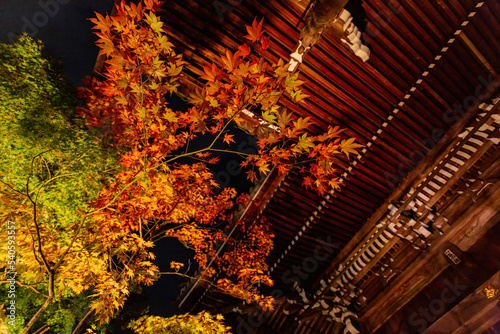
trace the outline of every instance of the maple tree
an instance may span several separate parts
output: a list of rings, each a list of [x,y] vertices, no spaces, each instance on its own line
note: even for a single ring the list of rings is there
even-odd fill
[[[85,252],[76,252],[84,240],[78,232],[86,227],[85,220],[80,228],[75,228],[81,220],[83,212],[91,210],[91,201],[98,193],[102,182],[113,170],[116,159],[113,150],[103,149],[92,133],[84,130],[82,121],[77,118],[75,112],[76,100],[74,92],[61,74],[57,63],[47,55],[41,43],[34,40],[23,34],[14,44],[0,44],[0,92],[0,128],[2,135],[0,142],[0,217],[1,221],[0,240],[2,247],[0,254],[0,267],[4,272],[16,272],[16,302],[17,308],[15,326],[8,327],[11,333],[21,332],[26,319],[28,326],[50,324],[52,329],[71,327],[78,313],[59,306],[75,304],[86,307],[88,303],[83,295],[79,297],[67,293],[65,281],[87,269]],[[6,250],[12,241],[11,227],[15,227],[16,254],[9,254]],[[11,274],[2,279],[10,278]]]
[[[176,238],[194,251],[201,281],[214,289],[259,305],[267,311],[273,308],[273,298],[258,293],[257,284],[273,285],[267,271],[266,259],[273,246],[272,235],[265,219],[249,223],[238,219],[238,208],[244,208],[250,199],[248,195],[238,195],[233,188],[225,188],[215,196],[214,191],[218,186],[208,166],[218,162],[218,153],[227,152],[241,155],[249,179],[255,181],[275,168],[283,174],[296,167],[303,173],[303,184],[322,194],[339,183],[334,165],[337,155],[355,153],[360,146],[353,138],[343,138],[340,127],[330,127],[320,134],[309,132],[310,118],[295,115],[280,104],[280,99],[289,99],[294,103],[304,103],[305,96],[297,73],[290,73],[285,62],[270,63],[264,56],[270,40],[263,31],[263,21],[255,21],[247,28],[249,45],[244,44],[234,51],[227,50],[216,63],[206,66],[200,79],[206,82],[202,89],[191,94],[192,107],[185,111],[171,110],[167,95],[177,93],[185,63],[165,34],[161,20],[155,13],[164,2],[157,0],[145,0],[135,4],[120,3],[113,17],[99,15],[92,20],[99,38],[97,43],[106,59],[102,78],[89,78],[79,93],[86,106],[78,108],[79,119],[84,119],[88,131],[65,122],[82,140],[81,146],[100,153],[99,158],[92,154],[74,156],[76,146],[68,150],[57,149],[54,156],[61,157],[67,151],[78,163],[68,158],[52,161],[41,146],[25,155],[24,174],[17,172],[15,182],[7,177],[2,184],[3,200],[10,205],[1,208],[3,215],[21,222],[19,248],[23,249],[18,270],[20,281],[29,284],[41,284],[49,291],[46,300],[21,333],[26,333],[52,301],[64,295],[76,296],[89,291],[89,311],[74,331],[80,331],[88,319],[94,317],[102,323],[108,322],[120,309],[136,285],[150,285],[163,274],[153,263],[155,242],[166,236]],[[244,128],[257,138],[258,152],[254,154],[235,151],[234,135],[229,131],[232,126]],[[57,207],[50,204],[51,192],[68,186],[86,188],[77,199],[66,193]],[[193,142],[202,134],[211,134],[209,143],[204,148],[194,148]],[[181,274],[182,263],[173,262],[170,273]],[[77,183],[68,185],[58,183],[62,179]],[[71,177],[78,170],[83,179]],[[13,170],[5,170],[1,176],[11,175]],[[42,196],[33,198],[33,190]],[[0,259],[3,268],[7,259]],[[220,279],[213,280],[218,271]]]

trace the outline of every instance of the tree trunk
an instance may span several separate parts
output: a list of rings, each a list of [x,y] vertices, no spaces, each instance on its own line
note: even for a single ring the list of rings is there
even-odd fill
[[[73,331],[72,334],[78,334],[82,332],[82,331],[85,327],[88,321],[92,318],[94,314],[94,310],[89,310],[89,311],[81,320]]]
[[[23,329],[21,333],[22,334],[26,334],[29,330],[39,318],[41,315],[49,305],[53,299],[54,297],[53,293],[50,293],[49,291],[49,296],[44,303],[39,309],[36,314],[32,317],[28,323]]]

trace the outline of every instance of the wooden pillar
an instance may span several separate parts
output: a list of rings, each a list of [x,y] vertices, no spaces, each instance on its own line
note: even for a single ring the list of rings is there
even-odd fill
[[[304,47],[312,46],[320,40],[322,34],[333,22],[337,17],[349,0],[316,0],[305,18],[305,25],[301,31],[301,39]]]

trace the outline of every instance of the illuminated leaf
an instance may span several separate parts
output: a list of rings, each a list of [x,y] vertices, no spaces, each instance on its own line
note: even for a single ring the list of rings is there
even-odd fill
[[[297,90],[291,93],[292,101],[295,103],[301,102],[304,99],[310,96],[306,95],[308,94],[303,94],[301,90]]]
[[[153,31],[157,33],[161,33],[162,31],[163,22],[159,21],[157,16],[155,14],[151,13],[150,14],[146,13],[145,14],[146,20],[150,25]]]
[[[314,145],[308,136],[307,133],[304,133],[300,138],[298,144],[297,142],[297,147],[305,151],[306,151],[311,148],[315,146]]]
[[[276,123],[276,116],[272,113],[268,111],[264,111],[263,113],[262,111],[262,118],[266,121],[270,123]]]
[[[307,127],[311,124],[310,121],[310,117],[303,118],[301,117],[294,121],[293,123],[294,127],[299,130],[303,129],[307,129]]]
[[[355,149],[363,147],[363,145],[356,143],[355,142],[355,138],[348,138],[350,139],[342,140],[342,141],[340,145],[341,147],[341,151],[349,157],[349,153],[356,154],[358,154],[357,150]]]
[[[246,29],[248,33],[248,35],[243,36],[248,39],[252,42],[255,42],[261,37],[262,33],[263,19],[259,22],[258,23],[256,18],[255,18],[252,24],[252,26],[246,26]]]
[[[199,77],[202,79],[204,79],[210,82],[212,82],[218,79],[218,76],[222,73],[217,67],[214,62],[211,66],[205,66],[203,67],[205,74]]]
[[[224,133],[224,136],[223,141],[227,143],[228,144],[230,144],[232,142],[234,143],[235,142],[233,138],[235,136],[231,134],[231,135],[226,133],[225,135]]]

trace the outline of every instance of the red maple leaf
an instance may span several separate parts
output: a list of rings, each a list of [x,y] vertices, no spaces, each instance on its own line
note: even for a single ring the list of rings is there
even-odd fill
[[[218,157],[213,157],[207,161],[209,164],[217,164],[215,163],[219,162],[220,158]]]

